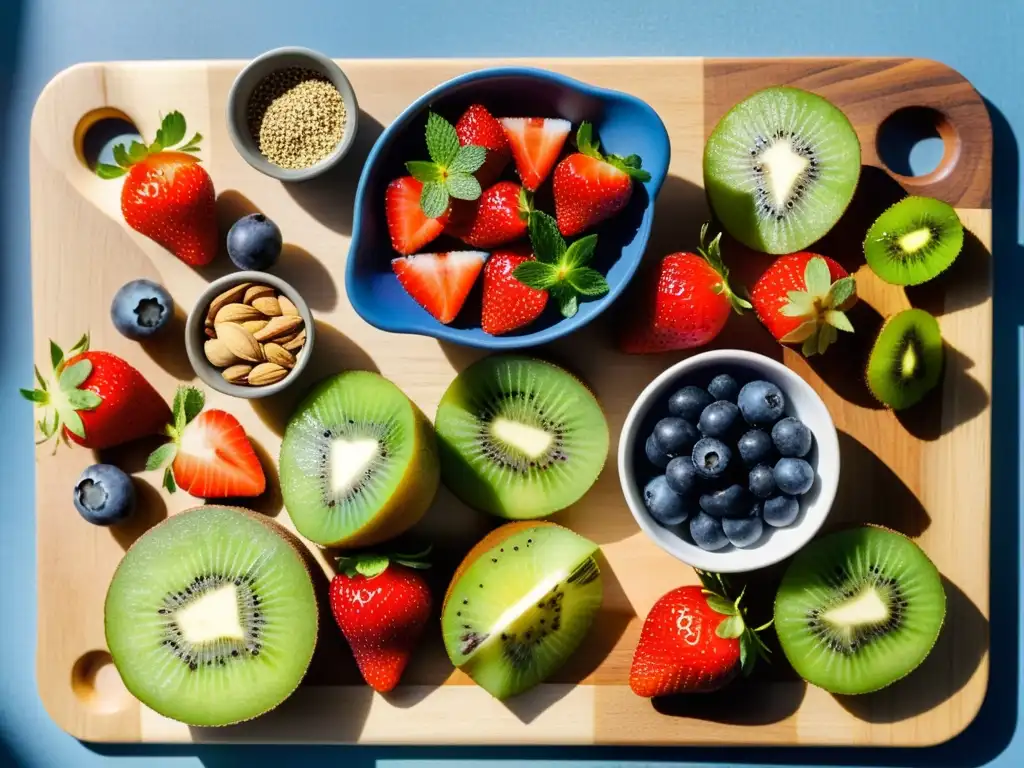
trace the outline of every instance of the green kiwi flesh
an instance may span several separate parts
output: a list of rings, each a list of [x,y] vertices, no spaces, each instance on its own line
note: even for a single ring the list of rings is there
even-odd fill
[[[503,525],[474,548],[457,571],[446,597],[441,620],[445,647],[452,662],[497,699],[503,700],[534,687],[560,668],[582,643],[602,602],[602,578],[596,558],[597,545],[563,527],[548,523],[516,523]]]
[[[923,309],[909,309],[896,314],[887,320],[875,341],[869,357],[866,376],[868,387],[877,400],[894,410],[901,410],[917,404],[940,382],[943,368],[944,353],[942,336],[937,320]]]
[[[704,185],[712,208],[726,230],[736,239],[755,250],[771,254],[799,252],[825,235],[838,221],[852,200],[861,169],[861,150],[858,137],[846,115],[828,100],[814,93],[791,87],[771,87],[757,92],[735,105],[717,124],[706,143],[703,158]]]
[[[532,519],[547,516],[578,501],[596,481],[606,461],[609,445],[609,430],[603,411],[592,393],[571,374],[548,362],[519,356],[498,355],[479,360],[459,374],[442,397],[434,420],[440,447],[442,480],[461,500],[475,508],[506,519]]]
[[[280,451],[280,478],[283,501],[298,532],[310,540],[325,546],[368,546],[397,536],[417,522],[431,504],[439,484],[440,476],[435,436],[427,418],[394,383],[374,372],[349,371],[326,378],[313,387],[301,402],[287,424]]]
[[[170,719],[197,726],[219,726],[248,720],[276,707],[295,690],[307,670],[317,641],[318,609],[309,573],[297,549],[285,538],[275,524],[248,511],[208,505],[174,515],[139,538],[119,563],[107,592],[104,610],[106,642],[115,665],[127,689],[147,707]]]
[[[964,240],[963,226],[954,208],[946,203],[932,198],[911,196],[897,202],[881,214],[870,227],[864,242],[865,259],[873,272],[888,283],[903,286],[920,284],[931,280],[951,266],[961,252]]]
[[[880,528],[865,526],[828,535],[808,545],[792,562],[782,579],[775,603],[775,625],[781,647],[796,672],[807,681],[835,694],[861,694],[884,688],[914,671],[931,652],[944,622],[946,598],[939,572],[918,545],[900,534]]]

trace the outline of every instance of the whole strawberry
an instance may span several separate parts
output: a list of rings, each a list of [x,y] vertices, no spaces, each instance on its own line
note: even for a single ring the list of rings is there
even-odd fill
[[[824,353],[830,345],[838,339],[838,331],[853,333],[854,329],[844,311],[857,303],[856,282],[841,265],[828,257],[808,252],[800,252],[782,256],[775,260],[754,285],[751,298],[757,317],[775,338],[782,343],[801,343],[804,357]]]
[[[646,618],[631,666],[629,684],[635,695],[649,698],[683,693],[710,692],[723,688],[740,674],[750,674],[759,655],[767,653],[767,649],[757,635],[767,624],[754,630],[746,626],[739,598],[733,602],[726,597],[722,578],[698,571],[705,586],[689,585],[672,590],[657,601]]]
[[[96,171],[101,178],[112,179],[127,174],[122,188],[121,207],[126,223],[133,229],[161,245],[187,264],[201,266],[210,263],[216,255],[219,242],[215,205],[215,192],[211,178],[194,154],[202,137],[198,132],[183,145],[179,146],[186,136],[186,121],[176,110],[165,117],[153,143],[148,146],[134,140],[127,149],[122,145],[115,146],[113,153],[117,165],[99,164]]]
[[[432,609],[432,597],[427,583],[417,571],[429,567],[423,560],[426,552],[413,556],[391,556],[367,554],[339,558],[338,565],[340,572],[332,579],[329,590],[331,608],[337,624],[350,647],[363,678],[374,690],[384,693],[396,687],[421,636]]]
[[[688,349],[706,345],[716,338],[724,327],[732,311],[740,313],[752,305],[734,293],[728,282],[728,272],[720,253],[721,233],[705,247],[707,224],[701,230],[698,252],[673,253],[663,258],[646,287],[646,293],[638,297],[639,302],[631,322],[627,322],[619,339],[619,348],[625,353],[642,354]]]
[[[511,159],[511,149],[503,128],[496,118],[481,104],[473,104],[463,114],[456,123],[455,130],[461,146],[477,145],[486,149],[486,157],[483,164],[474,174],[482,187],[489,187],[495,182]]]
[[[140,372],[121,358],[109,352],[89,350],[89,338],[87,333],[66,353],[55,343],[50,341],[50,352],[53,374],[49,380],[43,377],[37,365],[35,372],[39,388],[31,390],[21,389],[21,395],[45,410],[37,424],[42,434],[39,444],[57,436],[94,450],[101,450],[162,432],[165,424],[171,419],[171,411],[166,403]]]
[[[482,328],[484,332],[493,335],[508,333],[530,324],[540,316],[547,305],[548,291],[534,289],[520,282],[514,275],[516,268],[523,262],[536,261],[529,246],[522,245],[495,251],[484,265],[482,307]]]
[[[507,244],[526,235],[532,204],[529,193],[513,181],[501,181],[484,190],[478,201],[453,201],[449,220],[445,232],[476,248],[488,249]]]

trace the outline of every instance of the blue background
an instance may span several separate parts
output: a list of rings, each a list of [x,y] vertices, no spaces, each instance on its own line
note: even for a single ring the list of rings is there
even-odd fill
[[[0,345],[0,422],[3,426],[0,471],[0,765],[51,766],[191,766],[336,765],[397,768],[486,765],[493,761],[535,759],[560,768],[723,763],[734,766],[749,764],[999,766],[1024,765],[1024,740],[1016,725],[1020,705],[1018,384],[1023,303],[1015,293],[1023,283],[1018,180],[1021,166],[1013,129],[1024,130],[1024,109],[1019,78],[1024,69],[1024,4],[1019,0],[795,0],[785,3],[753,3],[740,0],[586,0],[513,0],[460,3],[443,0],[319,0],[180,0],[176,3],[135,0],[0,0],[0,143],[5,181],[0,187],[0,327],[7,329]],[[28,148],[30,112],[41,89],[61,68],[89,59],[247,58],[285,43],[310,46],[336,57],[682,55],[733,56],[828,55],[897,55],[937,58],[962,71],[988,101],[995,133],[995,361],[993,403],[993,494],[992,683],[980,719],[960,738],[934,750],[845,750],[513,749],[226,748],[222,747],[129,748],[82,745],[56,728],[42,709],[35,687],[35,556],[31,409],[14,392],[31,381]]]

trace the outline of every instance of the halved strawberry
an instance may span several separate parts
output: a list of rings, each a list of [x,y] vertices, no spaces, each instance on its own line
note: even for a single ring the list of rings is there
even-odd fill
[[[222,410],[202,411],[205,401],[203,393],[195,387],[179,387],[174,400],[174,421],[166,430],[172,441],[156,449],[147,460],[146,469],[152,470],[165,467],[164,486],[172,494],[179,486],[188,494],[203,499],[260,496],[266,489],[266,480],[264,471],[242,426],[234,416]]]
[[[455,128],[461,146],[475,145],[484,147],[487,151],[484,163],[474,174],[483,188],[491,186],[498,178],[511,158],[511,150],[502,126],[485,107],[479,104],[473,104],[463,114],[456,123]]]
[[[518,280],[513,273],[521,263],[536,260],[530,247],[524,244],[494,252],[484,269],[482,324],[484,332],[493,335],[507,333],[527,325],[537,319],[545,309],[548,299],[548,291],[529,287]]]
[[[571,129],[571,124],[568,120],[552,118],[520,117],[500,119],[511,148],[516,167],[524,188],[532,192],[540,186],[548,176],[556,163]]]
[[[429,253],[402,257],[392,260],[392,267],[400,283],[413,299],[443,324],[451,323],[458,314],[482,269],[488,255],[484,252],[470,251],[457,251],[446,253]]]
[[[420,205],[420,200],[423,184],[411,176],[396,178],[388,186],[386,192],[386,219],[393,248],[400,253],[408,255],[414,253],[439,236],[442,232],[449,216],[447,208],[438,218],[427,218]]]

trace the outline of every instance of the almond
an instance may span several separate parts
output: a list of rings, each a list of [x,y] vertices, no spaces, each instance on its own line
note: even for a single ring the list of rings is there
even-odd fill
[[[246,330],[240,325],[233,323],[218,323],[215,327],[218,339],[223,342],[234,356],[239,359],[251,362],[263,362],[262,348],[253,335]]]
[[[221,373],[222,377],[230,383],[239,384],[245,384],[249,373],[253,370],[253,366],[246,364],[238,364],[225,368]]]
[[[204,344],[204,352],[206,357],[211,364],[219,368],[230,366],[238,362],[238,358],[232,352],[221,338],[210,338]]]
[[[298,309],[288,297],[282,295],[278,297],[278,302],[283,316],[300,316]]]
[[[302,348],[306,339],[306,331],[303,329],[290,340],[282,344],[283,348],[294,353]]]
[[[253,301],[258,298],[266,296],[274,297],[275,291],[272,287],[264,285],[253,285],[245,291],[243,302],[246,304],[252,305]]]
[[[281,380],[287,375],[288,371],[283,367],[277,364],[270,362],[266,362],[258,365],[249,373],[247,379],[250,385],[259,386],[272,384]]]
[[[286,368],[291,369],[294,365],[296,361],[294,356],[282,346],[276,343],[268,343],[263,345],[263,350],[266,360]]]
[[[280,316],[282,312],[278,299],[273,296],[263,296],[255,299],[252,303],[252,306],[264,315],[268,317],[273,317]]]
[[[226,323],[240,323],[252,320],[256,320],[265,319],[261,312],[255,308],[245,304],[239,303],[231,303],[222,307],[217,313],[214,320],[215,325]]]
[[[232,287],[215,297],[209,306],[206,319],[206,324],[211,325],[215,322],[215,318],[217,314],[224,306],[241,301],[247,290],[253,283],[245,282]]]
[[[254,335],[255,340],[261,342],[265,342],[278,339],[291,333],[303,325],[303,321],[301,317],[288,316],[289,317],[279,316],[272,317],[266,326]]]
[[[250,333],[254,334],[264,328],[267,324],[269,320],[263,319],[258,320],[252,320],[241,323],[242,327]]]

